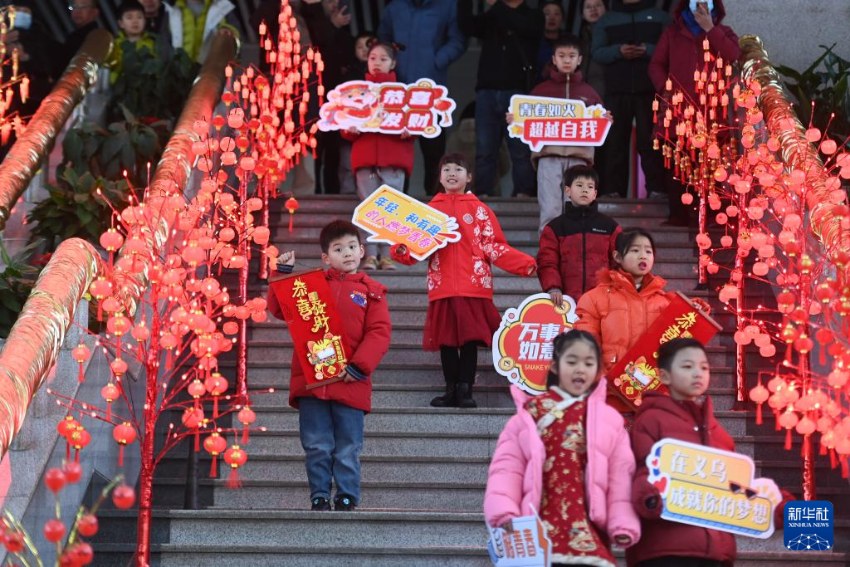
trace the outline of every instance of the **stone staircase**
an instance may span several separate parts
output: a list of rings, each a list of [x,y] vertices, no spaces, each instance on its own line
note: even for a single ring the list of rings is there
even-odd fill
[[[481,510],[488,463],[503,425],[514,411],[505,381],[494,372],[489,352],[480,352],[475,396],[480,408],[470,410],[429,408],[428,401],[443,388],[438,355],[421,351],[421,332],[426,308],[425,263],[392,272],[372,272],[388,286],[393,328],[392,347],[374,376],[374,410],[366,419],[366,435],[362,459],[363,489],[361,507],[354,513],[311,513],[296,412],[288,407],[288,367],[292,350],[291,339],[277,320],[254,325],[250,332],[249,377],[258,423],[268,430],[251,434],[248,465],[241,470],[244,486],[241,490],[227,490],[222,479],[205,479],[210,460],[201,454],[200,510],[182,510],[187,449],[177,448],[159,465],[152,539],[152,565],[198,567],[237,559],[250,566],[485,566],[490,564],[485,549],[486,537]],[[738,442],[739,451],[764,458],[759,471],[799,494],[800,478],[799,454],[782,450],[783,437],[773,432],[771,419],[757,429],[749,412],[734,411],[734,344],[728,331],[716,337],[708,349],[713,372],[711,392],[721,421]],[[696,291],[694,236],[687,229],[659,227],[667,212],[664,204],[642,201],[603,202],[600,210],[617,218],[623,226],[642,226],[654,232],[658,246],[655,272],[669,280],[671,288],[708,299],[707,291]],[[349,218],[356,202],[347,196],[302,197],[293,233],[286,232],[287,213],[273,212],[273,242],[297,250],[297,270],[320,266],[318,231],[334,218]],[[783,553],[781,533],[764,542],[739,538],[740,565],[764,566],[795,562],[828,566],[848,565],[850,553]],[[98,565],[124,565],[131,558],[135,533],[135,515],[104,510],[96,548]],[[494,199],[488,202],[497,214],[509,242],[525,252],[537,253],[537,206],[534,202]],[[525,296],[539,291],[537,280],[516,277],[497,270],[495,302],[500,311],[518,304]],[[818,470],[825,484],[818,495],[833,500],[837,511],[850,509],[847,484],[831,471]],[[716,319],[727,328],[732,328],[732,317],[716,308]],[[234,362],[222,361],[222,372],[232,377]],[[261,293],[266,286],[255,281],[251,294]]]

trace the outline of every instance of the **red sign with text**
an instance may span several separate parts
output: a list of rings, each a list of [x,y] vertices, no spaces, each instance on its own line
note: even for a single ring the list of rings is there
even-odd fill
[[[317,269],[311,271],[283,276],[270,282],[270,286],[280,306],[286,323],[293,340],[296,356],[304,369],[308,389],[339,381],[347,363],[347,352],[343,337],[343,326],[338,314],[323,270]]]
[[[650,391],[667,391],[665,386],[660,382],[657,362],[659,345],[676,338],[695,338],[705,345],[721,329],[720,325],[709,316],[699,309],[683,294],[676,292],[670,304],[633,346],[608,372],[609,394],[609,403],[622,412],[633,412],[640,404],[643,393]]]

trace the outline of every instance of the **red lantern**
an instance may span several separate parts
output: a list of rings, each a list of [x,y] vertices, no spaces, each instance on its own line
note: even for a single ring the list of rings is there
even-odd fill
[[[112,500],[116,507],[120,509],[127,509],[133,506],[135,499],[135,493],[133,488],[127,485],[118,485],[113,491]]]
[[[64,472],[58,468],[49,468],[45,474],[44,481],[49,490],[55,494],[59,492],[66,484],[66,478]]]
[[[65,533],[65,525],[59,520],[54,518],[45,522],[43,532],[46,540],[52,543],[55,543],[61,540]]]
[[[77,429],[70,434],[69,439],[70,444],[75,448],[75,461],[79,462],[79,452],[89,444],[91,440],[91,436],[82,425],[78,425]]]
[[[107,404],[107,411],[106,420],[111,422],[111,405],[120,395],[120,390],[114,383],[110,382],[101,389],[100,394]]]
[[[58,433],[66,440],[66,460],[70,459],[70,436],[77,428],[79,424],[71,415],[67,415],[63,420],[58,423],[57,428]]]
[[[203,410],[199,407],[190,407],[185,409],[181,419],[182,423],[186,428],[195,430],[194,434],[195,440],[194,450],[199,452],[199,428],[204,422],[204,415]]]
[[[219,414],[218,407],[218,402],[219,396],[227,390],[228,386],[228,382],[219,372],[212,372],[206,379],[204,383],[205,388],[208,393],[213,396],[214,405],[213,412],[213,419],[218,418]]]
[[[249,430],[249,426],[254,423],[256,419],[256,413],[247,405],[238,412],[237,417],[238,421],[243,424],[243,428],[242,443],[243,445],[248,443]]]
[[[83,514],[77,522],[77,529],[80,534],[85,537],[92,537],[98,533],[99,526],[97,517],[93,514]]]
[[[212,455],[212,461],[210,471],[210,478],[216,478],[217,474],[217,456],[226,450],[226,441],[218,432],[214,432],[204,440],[204,449]]]
[[[759,381],[759,384],[750,390],[749,395],[750,399],[757,404],[756,421],[757,424],[762,424],[762,406],[769,396],[769,391]]]
[[[116,425],[113,430],[113,438],[119,445],[119,450],[118,465],[119,467],[123,466],[123,462],[124,448],[127,444],[132,443],[136,440],[136,432],[132,425],[128,422],[123,422],[123,423]]]
[[[70,483],[77,483],[81,479],[82,473],[82,468],[79,462],[71,461],[66,461],[63,465],[63,472],[64,472],[66,481]]]
[[[294,196],[290,196],[285,203],[285,207],[290,214],[289,223],[289,227],[288,229],[290,233],[293,231],[293,225],[294,213],[299,209],[299,204],[297,200]]]
[[[247,453],[237,445],[233,445],[225,452],[223,457],[225,461],[231,468],[226,484],[227,487],[232,489],[241,487],[241,481],[239,477],[238,470],[239,467],[244,465],[247,460]]]
[[[72,356],[79,366],[78,381],[83,383],[84,379],[84,371],[83,366],[85,362],[90,356],[90,351],[86,345],[81,343],[72,350]]]

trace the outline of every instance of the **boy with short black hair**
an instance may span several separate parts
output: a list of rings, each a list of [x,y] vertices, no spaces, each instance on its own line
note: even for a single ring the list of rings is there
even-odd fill
[[[691,338],[677,338],[662,344],[657,352],[661,380],[667,387],[670,393],[646,392],[638,409],[631,432],[631,439],[637,467],[633,483],[632,495],[634,508],[641,518],[641,537],[639,542],[626,551],[627,564],[631,566],[648,565],[691,565],[720,566],[733,564],[736,557],[736,542],[733,534],[703,527],[668,521],[660,518],[664,505],[657,487],[648,482],[647,456],[656,442],[665,437],[733,452],[736,443],[715,418],[710,397],[705,395],[710,383],[710,370],[705,348],[699,341]]]
[[[537,169],[537,193],[540,210],[539,230],[542,232],[547,223],[560,214],[563,201],[562,188],[563,172],[576,165],[593,166],[594,146],[582,146],[544,145],[540,150],[532,153],[531,158]],[[535,87],[529,94],[534,96],[580,100],[587,106],[602,104],[602,99],[595,89],[584,81],[579,70],[582,61],[581,50],[581,41],[576,35],[564,35],[555,41],[553,45],[552,66],[547,79]],[[508,122],[512,121],[513,116],[508,116]]]
[[[331,510],[331,482],[335,483],[334,511],[353,511],[360,501],[360,453],[363,445],[364,417],[371,409],[372,382],[370,376],[390,346],[391,323],[384,286],[357,270],[365,253],[358,228],[348,221],[337,220],[323,227],[319,237],[323,262],[329,267],[325,273],[332,295],[336,300],[336,310],[343,327],[348,359],[343,380],[307,390],[302,363],[293,355],[291,370],[289,404],[299,410],[299,427],[301,442],[306,454],[306,464],[312,510],[321,511]],[[294,250],[282,254],[278,260],[278,271],[291,274],[295,261]],[[283,311],[271,290],[268,295],[269,310],[276,318],[283,319]]]
[[[115,39],[111,60],[110,83],[114,84],[122,71],[125,56],[130,49],[137,51],[146,50],[152,58],[155,53],[156,40],[154,35],[146,30],[145,10],[141,3],[136,0],[124,0],[120,5],[116,14],[118,28],[120,30]]]
[[[539,279],[542,289],[548,293],[556,306],[562,305],[564,293],[577,301],[582,294],[597,284],[596,274],[600,269],[609,267],[611,254],[615,247],[616,238],[622,229],[614,219],[599,212],[596,201],[598,186],[598,175],[592,167],[585,165],[576,165],[563,173],[564,193],[571,200],[560,208],[563,198],[558,205],[562,214],[547,224],[541,234],[537,258]]]

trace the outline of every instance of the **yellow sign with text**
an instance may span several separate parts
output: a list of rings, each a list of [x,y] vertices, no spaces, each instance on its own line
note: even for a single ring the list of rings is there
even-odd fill
[[[749,456],[673,439],[665,438],[655,443],[646,460],[649,473],[647,480],[659,489],[663,504],[662,519],[709,528],[755,538],[768,538],[773,532],[773,510],[782,500],[781,493],[772,479],[754,478],[755,467]]]
[[[528,95],[512,95],[509,111],[513,118],[512,123],[508,125],[508,133],[510,137],[519,139],[528,145],[534,151],[539,151],[543,145],[599,146],[603,144],[611,126],[611,120],[606,109],[601,105],[586,106],[583,100],[532,96]]]
[[[435,251],[460,238],[456,219],[415,199],[387,185],[382,185],[356,207],[352,220],[353,224],[372,234],[366,240],[377,243],[404,244],[410,252],[410,256],[421,262]]]

